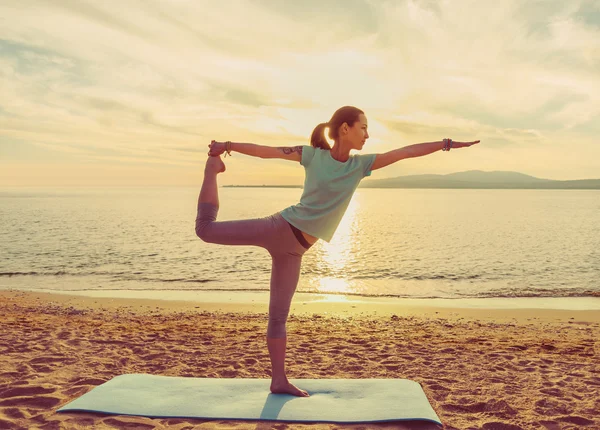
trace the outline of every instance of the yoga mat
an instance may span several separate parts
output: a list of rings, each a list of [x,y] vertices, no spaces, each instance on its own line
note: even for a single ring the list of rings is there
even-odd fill
[[[430,405],[421,387],[417,382],[401,379],[290,379],[292,383],[309,392],[311,396],[307,398],[269,393],[270,379],[208,378],[175,377],[141,374],[127,374],[115,377],[59,409],[58,412],[77,411],[98,412],[112,414],[144,416],[154,418],[187,418],[253,420],[276,420],[292,422],[317,422],[350,423],[420,420],[441,424],[440,420]]]

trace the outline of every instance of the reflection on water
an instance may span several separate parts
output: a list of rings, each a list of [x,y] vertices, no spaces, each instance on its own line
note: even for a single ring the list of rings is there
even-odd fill
[[[322,277],[324,278],[317,279],[315,291],[319,292],[342,293],[346,293],[352,291],[350,284],[347,279],[331,277]]]
[[[356,241],[357,229],[353,227],[358,223],[357,212],[358,214],[359,200],[353,197],[344,216],[343,217],[332,241],[328,243],[321,241],[321,245],[322,258],[325,265],[325,271],[331,276],[325,276],[319,279],[315,289],[319,292],[326,291],[340,293],[355,292],[351,284],[348,280],[347,273],[352,271],[351,265],[353,253],[361,251],[353,248]]]
[[[321,295],[319,299],[314,300],[314,302],[331,303],[353,303],[354,301],[349,299],[348,296],[335,294],[327,294],[322,296]]]

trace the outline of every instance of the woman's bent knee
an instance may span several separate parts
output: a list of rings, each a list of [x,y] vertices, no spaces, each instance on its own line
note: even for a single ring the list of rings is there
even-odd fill
[[[208,203],[202,203],[202,202],[198,204],[197,216],[195,228],[196,234],[200,239],[206,242],[210,242],[210,224],[215,221],[218,211],[218,207],[212,204]]]
[[[210,229],[209,226],[211,222],[212,221],[208,221],[196,220],[196,225],[195,230],[196,234],[199,238],[205,242],[210,243],[210,237],[209,233]]]
[[[202,220],[211,221],[215,221],[217,216],[218,211],[218,207],[210,203],[199,202],[197,209],[197,219]]]

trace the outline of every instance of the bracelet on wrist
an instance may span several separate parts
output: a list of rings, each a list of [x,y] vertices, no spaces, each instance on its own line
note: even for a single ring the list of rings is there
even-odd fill
[[[452,147],[453,142],[452,139],[448,138],[444,138],[446,139],[443,139],[444,146],[442,149],[442,151],[450,151],[450,150]]]
[[[232,142],[230,141],[226,141],[225,144],[225,149],[226,155],[223,157],[227,157],[227,155],[231,156],[231,148]]]

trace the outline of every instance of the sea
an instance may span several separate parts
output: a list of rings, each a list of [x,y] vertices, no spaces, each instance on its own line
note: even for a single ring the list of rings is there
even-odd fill
[[[562,297],[600,297],[600,190],[416,189],[384,189],[358,188],[330,244],[320,240],[304,255],[297,292],[370,297],[392,297],[418,299]],[[228,291],[231,295],[251,291],[268,291],[272,260],[266,250],[251,246],[229,246],[204,243],[194,233],[198,188],[151,188],[17,188],[0,190],[0,288],[65,292],[120,291]],[[220,207],[218,221],[265,217],[297,203],[303,191],[299,188],[257,188],[220,187],[219,191]]]

